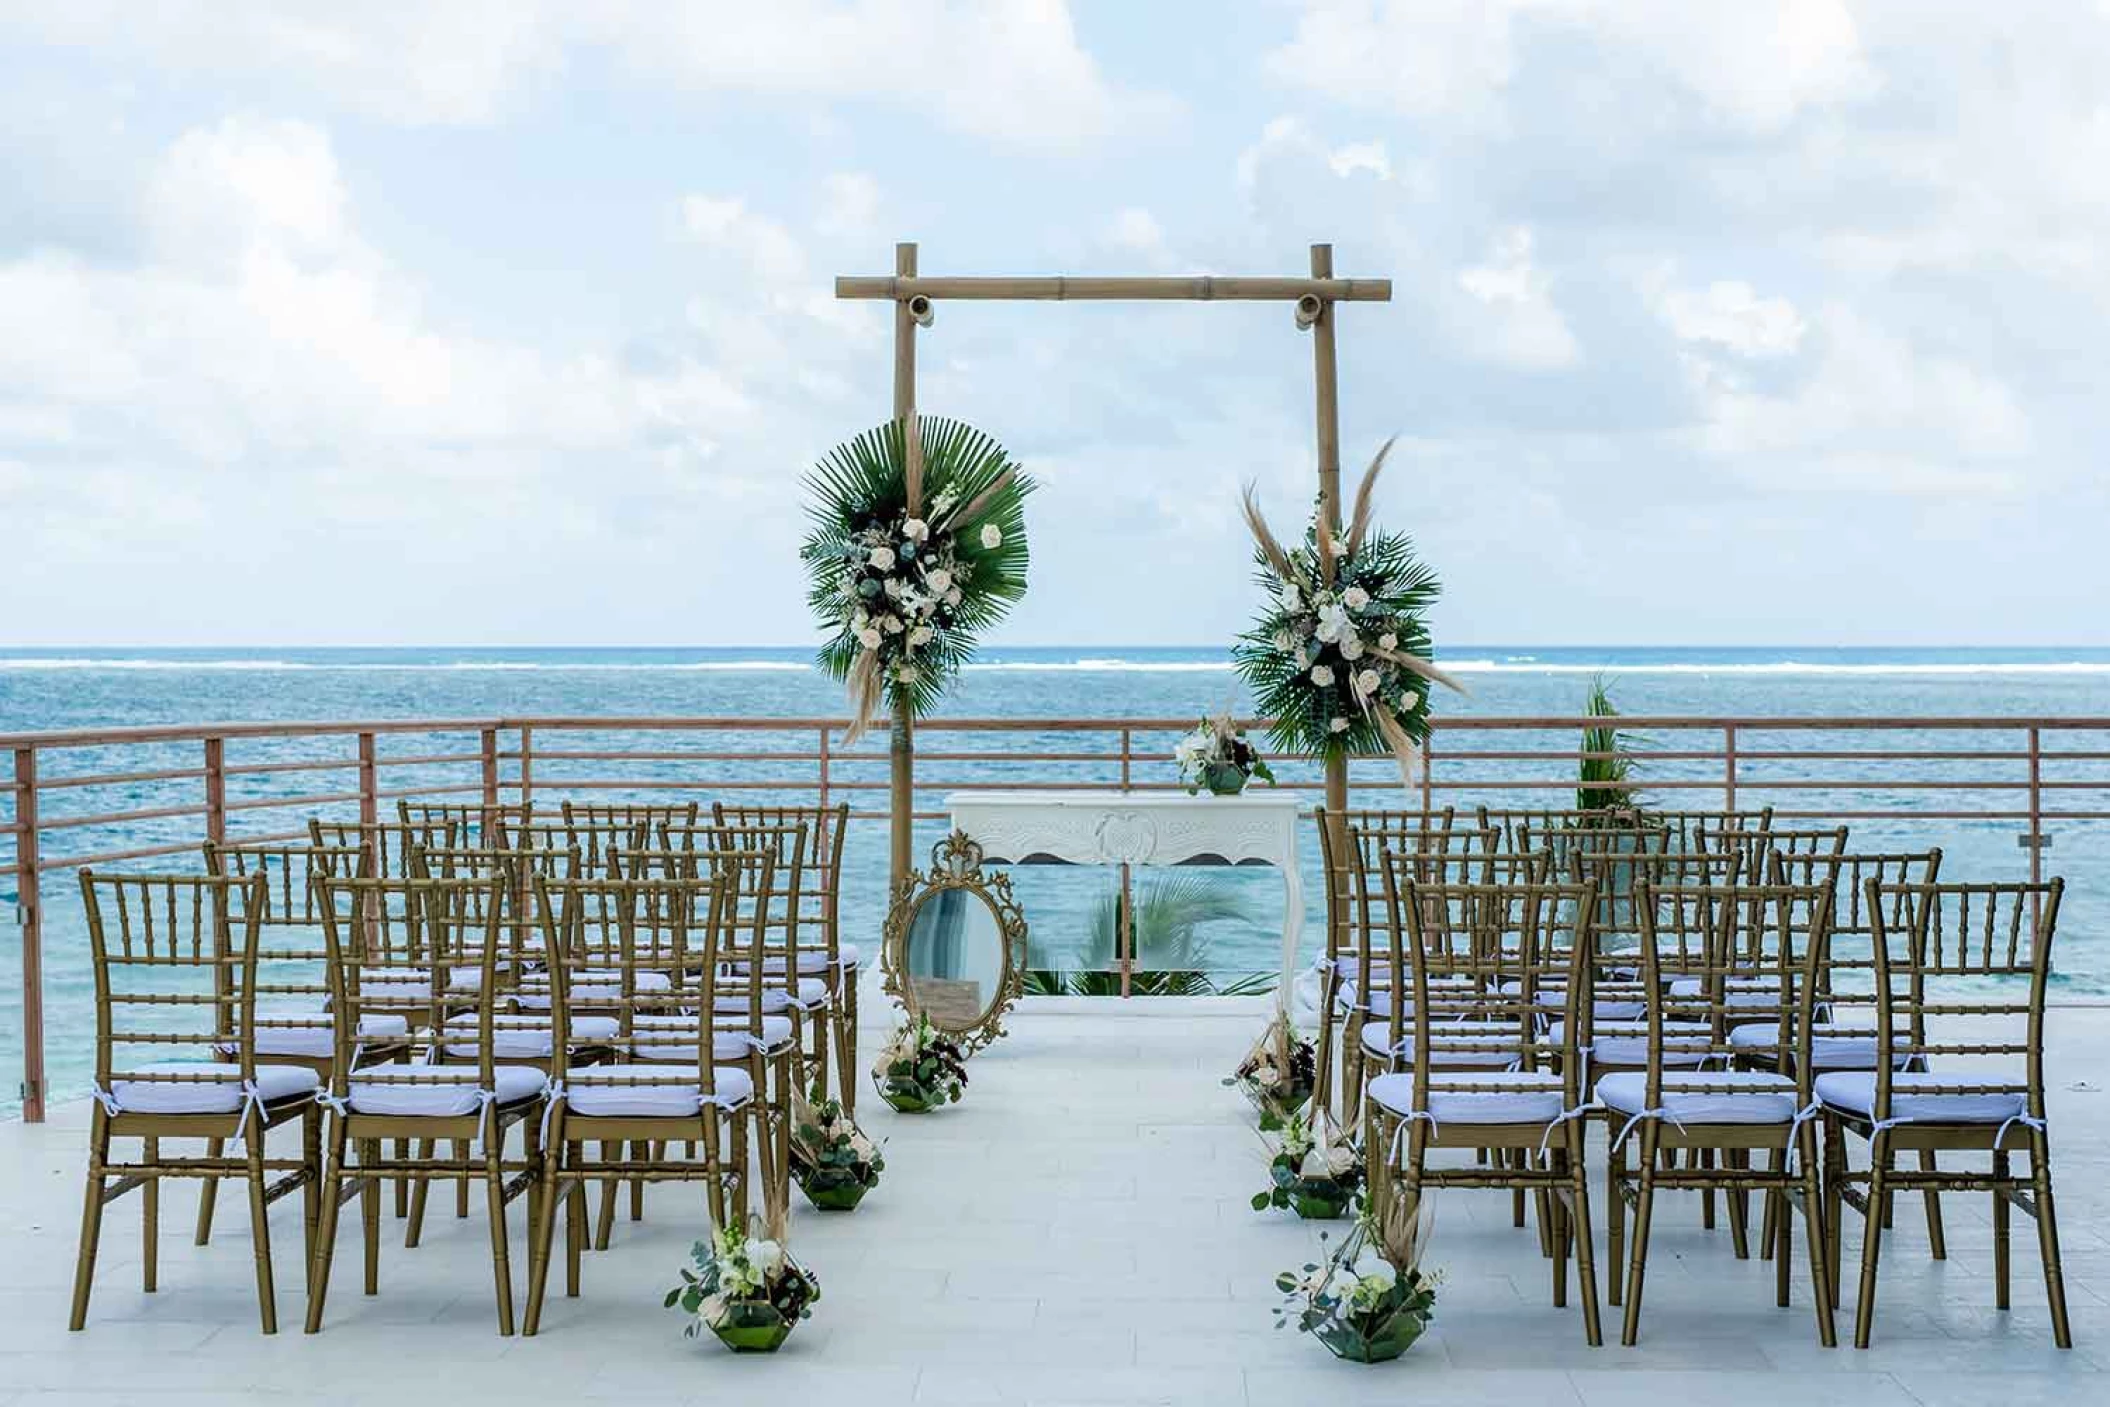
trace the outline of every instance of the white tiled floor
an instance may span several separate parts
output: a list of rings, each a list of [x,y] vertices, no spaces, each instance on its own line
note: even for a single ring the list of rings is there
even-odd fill
[[[604,1399],[643,1404],[683,1402],[1329,1404],[1422,1402],[1611,1407],[1655,1402],[1960,1406],[2103,1401],[2110,1362],[2110,1011],[2062,1010],[2052,1024],[2055,1162],[2076,1350],[2052,1349],[2031,1225],[2018,1217],[2013,1312],[1993,1311],[1989,1224],[1983,1199],[1949,1198],[1950,1260],[1930,1262],[1917,1204],[1901,1204],[1885,1263],[1876,1347],[1820,1349],[1800,1280],[1793,1309],[1774,1308],[1770,1266],[1733,1260],[1726,1232],[1703,1233],[1690,1196],[1661,1209],[1641,1347],[1588,1349],[1575,1311],[1554,1311],[1533,1238],[1510,1227],[1506,1195],[1454,1192],[1441,1201],[1433,1260],[1448,1271],[1435,1328],[1403,1361],[1373,1368],[1336,1363],[1315,1341],[1272,1327],[1273,1273],[1310,1259],[1317,1231],[1285,1214],[1249,1210],[1265,1168],[1245,1103],[1217,1083],[1263,1019],[1252,1001],[1136,1003],[1124,1007],[1027,1004],[1007,1040],[977,1059],[965,1103],[917,1120],[865,1103],[867,1128],[889,1141],[884,1185],[852,1216],[795,1215],[794,1245],[823,1278],[825,1300],[776,1358],[744,1359],[687,1339],[659,1301],[699,1227],[697,1196],[670,1188],[654,1192],[643,1224],[619,1223],[615,1248],[587,1259],[583,1299],[553,1301],[538,1339],[500,1339],[494,1331],[485,1226],[438,1215],[418,1251],[385,1242],[381,1296],[358,1294],[357,1237],[349,1228],[324,1334],[299,1334],[297,1198],[278,1207],[282,1335],[258,1335],[239,1199],[226,1199],[217,1242],[202,1252],[188,1244],[189,1191],[167,1197],[159,1293],[140,1293],[137,1198],[112,1209],[89,1332],[65,1332],[86,1106],[67,1105],[48,1126],[0,1128],[0,1405],[275,1401],[483,1403]]]

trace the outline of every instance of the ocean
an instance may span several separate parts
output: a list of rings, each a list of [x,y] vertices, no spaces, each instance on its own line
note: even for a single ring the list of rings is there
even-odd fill
[[[0,649],[0,732],[185,722],[560,715],[832,717],[843,711],[840,688],[811,670],[806,648],[358,648]],[[1603,674],[1621,711],[1634,715],[1777,717],[2110,716],[2110,648],[1583,647],[1465,646],[1441,656],[1471,692],[1438,701],[1443,714],[1522,717],[1578,714],[1592,677]],[[1246,703],[1221,647],[992,647],[960,679],[943,713],[958,718],[1187,717]],[[1954,821],[1925,816],[1930,810],[2020,807],[2015,790],[1764,793],[1779,807],[1832,805],[1885,813],[1853,824],[1856,848],[1944,847],[1944,878],[2026,878],[2020,820]],[[2045,870],[2070,882],[2057,950],[2061,995],[2110,995],[2110,825],[2056,821]],[[47,876],[45,973],[49,1051],[55,1094],[85,1088],[90,975],[76,897],[64,876]],[[1037,866],[1015,871],[1038,966],[1091,965],[1090,916],[1114,881],[1110,872]],[[1200,962],[1224,974],[1272,969],[1281,919],[1280,882],[1266,870],[1206,871],[1239,897],[1240,914],[1204,925]],[[1777,733],[1739,741],[1753,750],[2019,749],[2019,734],[1962,736],[1913,730],[1882,734]],[[855,827],[846,857],[845,937],[873,953],[883,916],[884,827]],[[1799,777],[2014,780],[2022,774],[2014,760],[1802,764]],[[2051,809],[2110,811],[2110,761],[2072,759],[2046,771],[2071,785],[2052,794]],[[0,916],[0,1061],[20,1048],[19,931]],[[168,823],[140,822],[133,836],[106,829],[50,832],[46,859],[169,839]],[[195,766],[195,744],[176,751],[68,755],[66,769],[81,772]],[[1640,739],[1641,782],[1718,775],[1719,765],[1649,757],[1681,748],[1679,739]],[[95,800],[97,810],[194,802],[196,794],[149,783]],[[962,761],[922,772],[956,781],[1002,774],[1000,764]],[[1307,855],[1307,945],[1320,935],[1316,854]],[[1478,798],[1501,804],[1564,805],[1562,793],[1509,791]],[[2048,739],[2045,747],[2110,754],[2110,735]],[[1548,738],[1487,733],[1459,745],[1550,747]],[[1661,805],[1715,805],[1704,793],[1665,792]],[[1143,758],[1136,775],[1171,780],[1171,762]],[[621,775],[672,777],[680,763],[639,765]],[[1478,765],[1474,777],[1521,775],[1519,763]],[[848,775],[882,779],[883,766],[848,764]],[[919,830],[918,856],[942,829],[935,821]],[[1741,775],[1762,782],[1766,764],[1752,762]],[[865,792],[857,804],[878,808],[884,794]],[[1138,744],[1167,751],[1169,737]]]

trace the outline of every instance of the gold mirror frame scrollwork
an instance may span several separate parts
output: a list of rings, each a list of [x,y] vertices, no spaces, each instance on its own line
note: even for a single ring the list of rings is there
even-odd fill
[[[883,988],[913,1019],[920,1013],[911,995],[908,948],[915,916],[928,896],[945,891],[970,891],[986,902],[996,919],[1003,952],[1003,969],[995,997],[975,1023],[962,1029],[933,1023],[971,1055],[1007,1033],[1003,1020],[1024,992],[1027,958],[1027,924],[1007,874],[983,874],[983,848],[964,831],[956,830],[932,847],[929,871],[909,871],[896,894],[884,926],[881,953]]]

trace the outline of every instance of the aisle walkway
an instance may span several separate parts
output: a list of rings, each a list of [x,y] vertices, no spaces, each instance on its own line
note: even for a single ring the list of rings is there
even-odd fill
[[[1806,1304],[1774,1309],[1770,1267],[1733,1261],[1725,1234],[1703,1234],[1690,1198],[1662,1210],[1642,1347],[1587,1349],[1574,1314],[1551,1310],[1533,1240],[1510,1227],[1503,1195],[1453,1193],[1440,1207],[1433,1260],[1448,1270],[1436,1327],[1404,1361],[1376,1369],[1337,1364],[1312,1340],[1272,1329],[1273,1274],[1311,1258],[1317,1234],[1284,1214],[1249,1210],[1265,1168],[1244,1102],[1217,1083],[1262,1019],[1250,1000],[1073,1008],[1029,1004],[1009,1039],[975,1061],[968,1101],[940,1115],[907,1120],[873,1103],[867,1127],[889,1141],[885,1185],[853,1216],[799,1210],[793,1241],[824,1281],[825,1301],[777,1359],[738,1359],[689,1340],[659,1303],[697,1229],[680,1191],[656,1191],[643,1225],[619,1224],[616,1248],[587,1260],[584,1299],[553,1302],[538,1340],[500,1339],[493,1330],[484,1226],[440,1216],[418,1252],[384,1246],[382,1296],[358,1296],[356,1236],[348,1238],[325,1334],[256,1334],[246,1235],[232,1214],[207,1252],[188,1245],[189,1193],[169,1197],[160,1294],[140,1294],[136,1198],[111,1218],[90,1332],[64,1333],[86,1107],[71,1104],[46,1128],[0,1127],[0,1407],[148,1403],[445,1401],[451,1407],[583,1399],[629,1403],[1189,1403],[1297,1407],[1409,1402],[1606,1407],[1655,1401],[1957,1406],[2091,1400],[2110,1390],[2110,1348],[2110,1076],[2110,1011],[2060,1012],[2053,1027],[2060,1068],[2093,1073],[2094,1090],[2059,1090],[2053,1112],[2076,1351],[2051,1350],[2033,1238],[2017,1236],[2014,1312],[1993,1312],[1985,1204],[1951,1206],[1949,1263],[1929,1263],[1917,1208],[1900,1212],[1875,1350],[1820,1350]],[[296,1206],[281,1205],[281,1314],[296,1325]]]

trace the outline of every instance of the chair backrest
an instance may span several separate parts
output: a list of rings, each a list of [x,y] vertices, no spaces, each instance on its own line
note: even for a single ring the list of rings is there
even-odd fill
[[[779,824],[749,825],[660,826],[658,836],[662,849],[688,870],[696,868],[687,858],[700,852],[714,853],[722,870],[726,854],[765,853],[771,862],[764,870],[747,869],[748,874],[767,882],[759,891],[748,884],[734,884],[728,896],[735,905],[735,920],[757,918],[765,933],[765,945],[791,955],[801,948],[826,952],[828,936],[801,922],[809,917],[805,904],[811,826],[802,819]]]
[[[1644,814],[1647,823],[1662,827],[1669,833],[1673,850],[1708,849],[1707,836],[1722,837],[1739,833],[1770,830],[1773,826],[1774,808],[1768,806],[1755,809],[1718,810],[1667,810],[1650,808]]]
[[[371,877],[409,878],[408,859],[413,838],[423,832],[400,822],[309,819],[308,828],[311,842],[314,848],[337,850],[349,849],[362,851],[366,857],[365,872]]]
[[[1427,1110],[1430,1093],[1467,1093],[1489,1088],[1490,1074],[1509,1066],[1526,1071],[1559,1070],[1564,1084],[1564,1109],[1578,1106],[1583,1077],[1576,1042],[1589,1023],[1576,1004],[1587,994],[1586,956],[1591,947],[1588,916],[1594,907],[1588,885],[1533,883],[1501,885],[1426,885],[1415,879],[1411,857],[1388,852],[1384,858],[1386,958],[1412,974],[1411,1001],[1395,1001],[1388,1015],[1388,1049],[1405,1051],[1411,1037],[1414,1108]],[[1557,1041],[1545,1020],[1550,999],[1566,1014]]]
[[[1733,848],[1726,852],[1674,851],[1661,847],[1665,832],[1606,831],[1596,833],[1572,832],[1557,851],[1557,867],[1569,881],[1592,884],[1597,908],[1593,923],[1599,948],[1616,953],[1641,942],[1639,887],[1645,883],[1661,886],[1733,884],[1743,878],[1741,850]]]
[[[93,959],[96,1009],[96,1089],[108,1093],[120,1081],[178,1085],[216,1078],[210,1073],[142,1073],[140,1067],[171,1061],[219,1062],[232,1052],[243,1083],[254,1079],[254,980],[259,926],[266,905],[264,876],[104,875],[83,867],[79,876]],[[145,1050],[146,1060],[132,1060],[133,1050]]]
[[[1493,807],[1482,805],[1475,809],[1478,828],[1498,830],[1497,847],[1506,850],[1533,849],[1531,835],[1556,831],[1605,828],[1632,829],[1649,824],[1636,808],[1583,808]]]
[[[312,882],[313,873],[320,871],[343,874],[359,874],[372,858],[366,850],[357,847],[343,848],[324,847],[298,841],[262,843],[254,842],[220,843],[206,841],[202,851],[207,874],[245,880],[253,876],[264,879],[264,906],[258,921],[264,928],[320,928],[322,904]]]
[[[1319,806],[1315,813],[1326,891],[1327,948],[1329,961],[1351,956],[1359,949],[1363,910],[1382,896],[1381,855],[1386,848],[1415,853],[1450,853],[1472,849],[1487,838],[1486,831],[1454,831],[1454,813],[1450,807],[1438,811],[1358,809],[1333,812]]]
[[[1784,1070],[1792,1063],[1798,1088],[1797,1108],[1808,1105],[1813,1064],[1806,1043],[1813,1022],[1816,994],[1804,977],[1813,954],[1824,950],[1832,902],[1831,887],[1727,883],[1695,885],[1653,884],[1644,879],[1636,890],[1643,934],[1638,953],[1647,1024],[1647,1108],[1661,1108],[1663,1095],[1701,1091],[1709,1088],[1694,1067],[1722,1065],[1737,1056],[1771,1058]],[[1773,1040],[1731,1044],[1730,1031],[1738,1027],[1772,1028]]]
[[[849,807],[846,802],[830,806],[792,806],[751,803],[729,804],[721,801],[713,803],[712,814],[716,825],[742,827],[779,827],[802,824],[807,827],[806,873],[800,890],[805,911],[800,926],[803,933],[823,933],[831,967],[840,957],[840,897],[843,852],[849,824]]]
[[[1799,829],[1779,829],[1755,826],[1724,828],[1701,827],[1695,833],[1700,849],[1715,853],[1723,853],[1733,849],[1741,853],[1741,873],[1755,883],[1767,875],[1769,857],[1776,852],[1784,856],[1836,856],[1844,854],[1848,840],[1848,827]]]
[[[692,825],[698,823],[701,807],[699,801],[673,802],[576,802],[565,800],[560,809],[565,826],[604,830],[630,830],[640,826],[650,831],[663,824]]]
[[[361,1081],[400,1085],[464,1085],[493,1089],[493,1029],[508,880],[495,871],[475,877],[394,879],[320,875],[335,1050],[333,1078],[340,1098],[356,1065]],[[422,1031],[442,1030],[451,1014],[474,1012],[476,1060],[470,1065],[389,1063],[388,1055],[413,1055]],[[378,1034],[374,1017],[403,1017],[410,1033],[401,1037]],[[402,932],[360,920],[372,913],[402,915]],[[465,991],[452,977],[468,970],[478,974],[473,991]],[[469,1036],[449,1031],[448,1049],[469,1043]],[[380,1057],[378,1066],[359,1058]]]
[[[1879,1050],[1909,1041],[1913,1054],[1932,1065],[1940,1057],[2022,1058],[2022,1075],[1941,1071],[1939,1086],[1914,1085],[1913,1095],[2021,1095],[2031,1119],[2044,1118],[2043,1036],[2045,1004],[2063,879],[2039,883],[1940,883],[1888,886],[1870,881],[1866,903],[1873,917],[1874,1000]],[[1892,1118],[1892,1061],[1877,1061],[1874,1118]]]

